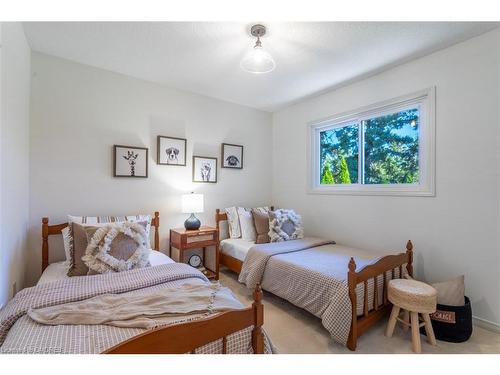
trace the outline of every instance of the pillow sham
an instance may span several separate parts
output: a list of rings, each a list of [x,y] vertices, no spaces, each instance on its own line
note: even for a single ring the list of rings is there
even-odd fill
[[[256,209],[251,210],[256,232],[256,237],[255,244],[270,243],[269,233],[269,215],[267,212],[263,212]]]
[[[241,236],[241,232],[237,207],[230,207],[225,209],[226,214],[228,219],[229,237],[234,239],[242,237]]]
[[[68,215],[68,221],[67,246],[65,242],[65,247],[68,246],[67,252],[69,255],[69,267],[68,276],[78,276],[85,275],[87,271],[87,268],[81,260],[86,248],[86,235],[80,230],[78,238],[79,243],[75,246],[75,238],[73,231],[73,227],[72,223],[76,223],[85,226],[102,226],[110,223],[133,222],[144,221],[147,223],[146,228],[146,233],[148,240],[151,224],[151,215],[145,215],[113,216],[78,216]],[[78,246],[78,251],[75,251],[75,247]],[[84,246],[83,250],[80,246]],[[75,253],[77,253],[77,257],[75,257]],[[64,232],[63,234],[63,241],[64,239]]]
[[[247,240],[254,241],[256,236],[253,220],[251,215],[251,211],[254,210],[265,213],[269,211],[269,207],[261,207],[250,209],[242,207],[231,207],[224,209],[228,218],[229,238],[242,238]]]
[[[241,235],[241,239],[249,241],[256,241],[256,232],[253,218],[251,210],[242,207],[238,207],[238,213],[240,225]]]
[[[85,230],[87,235],[88,245],[82,260],[89,269],[88,275],[118,272],[139,268],[149,267],[149,251],[145,228],[147,224],[146,222],[133,223],[129,222],[109,224],[102,227],[86,227]]]
[[[69,235],[70,231],[69,226],[61,230],[62,235],[63,237],[63,241],[65,256],[65,261],[69,266],[70,264],[71,259],[70,248],[71,244],[70,243],[70,237]]]
[[[304,238],[301,220],[301,216],[297,214],[294,210],[286,209],[280,209],[269,212],[269,232],[270,242],[279,242]]]

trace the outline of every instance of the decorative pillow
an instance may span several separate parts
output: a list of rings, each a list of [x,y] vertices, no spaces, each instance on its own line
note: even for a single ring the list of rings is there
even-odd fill
[[[270,242],[278,242],[298,239],[303,238],[303,230],[301,222],[301,216],[297,214],[294,210],[282,209],[269,212],[269,232]]]
[[[256,237],[255,244],[269,243],[270,239],[268,234],[269,232],[269,214],[266,212],[262,212],[256,209],[252,209],[252,215],[254,222],[256,233]]]
[[[83,276],[88,274],[88,268],[81,259],[85,252],[86,248],[88,244],[87,237],[84,225],[76,223],[69,223],[70,231],[72,236],[70,246],[70,266],[67,275],[71,277],[76,276]]]
[[[437,291],[437,303],[439,304],[451,306],[465,306],[465,294],[464,275],[455,278],[448,281],[431,284]]]
[[[237,210],[239,218],[241,234],[241,239],[249,241],[256,241],[256,232],[253,218],[251,210],[242,207],[238,207],[238,210]]]
[[[240,238],[241,236],[241,232],[237,207],[230,207],[225,209],[228,218],[229,234],[230,238]]]
[[[61,230],[61,231],[63,238],[63,242],[65,254],[66,262],[68,266],[71,264],[71,258],[70,249],[71,245],[70,243],[71,239],[69,235],[70,231],[69,226]]]
[[[225,209],[228,219],[229,234],[230,238],[244,238],[248,240],[254,240],[253,231],[251,226],[249,226],[251,217],[250,214],[251,209],[249,209],[242,207],[230,207]],[[267,207],[261,207],[257,208],[254,208],[254,210],[267,213],[270,209]],[[242,214],[245,222],[245,228],[242,228]],[[245,237],[243,237],[243,230],[245,230]]]
[[[147,245],[148,241],[145,230],[146,222],[134,223],[128,222],[120,223],[108,224],[102,227],[85,227],[88,241],[88,245],[82,260],[89,269],[89,275],[124,271],[139,268],[149,267],[149,250]]]
[[[134,222],[143,221],[147,222],[146,229],[147,238],[149,239],[149,235],[151,224],[151,216],[149,215],[112,216],[76,216],[68,215],[68,230],[67,239],[69,258],[69,267],[68,276],[77,276],[86,275],[88,270],[84,263],[80,260],[84,254],[87,246],[86,239],[86,234],[81,230],[79,231],[78,242],[73,233],[73,227],[72,223],[76,223],[85,226],[95,226],[99,227],[111,223]],[[78,247],[77,251],[74,247]]]

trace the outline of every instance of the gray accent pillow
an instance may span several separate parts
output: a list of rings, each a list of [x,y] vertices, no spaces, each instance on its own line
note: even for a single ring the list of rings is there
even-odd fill
[[[86,227],[85,230],[87,235],[88,245],[82,260],[89,269],[88,274],[94,274],[115,272],[119,272],[139,268],[149,267],[149,253],[147,236],[146,231],[147,222],[140,222],[136,223],[126,222],[121,223],[108,224],[102,227]]]
[[[269,211],[269,232],[270,242],[279,242],[291,240],[300,239],[304,237],[301,219],[301,216],[297,214],[294,210],[286,209],[279,209],[274,211]]]

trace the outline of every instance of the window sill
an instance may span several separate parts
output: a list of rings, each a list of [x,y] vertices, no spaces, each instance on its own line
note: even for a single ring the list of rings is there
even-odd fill
[[[435,193],[434,189],[427,186],[418,185],[402,186],[380,185],[341,185],[337,186],[318,186],[308,189],[308,194],[331,195],[353,195],[376,196],[414,196],[419,197],[423,196],[430,197],[434,197]]]

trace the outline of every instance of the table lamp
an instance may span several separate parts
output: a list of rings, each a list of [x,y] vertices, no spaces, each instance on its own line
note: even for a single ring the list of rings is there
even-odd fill
[[[198,213],[202,213],[204,210],[204,203],[203,194],[198,194],[193,193],[182,195],[182,213],[189,213],[191,214],[188,219],[184,222],[184,226],[186,230],[198,230],[201,224],[200,220],[193,214]]]

